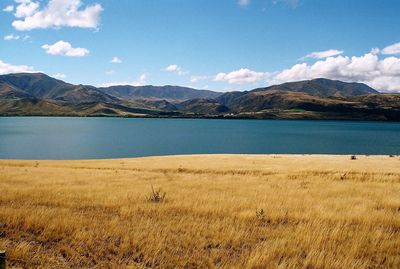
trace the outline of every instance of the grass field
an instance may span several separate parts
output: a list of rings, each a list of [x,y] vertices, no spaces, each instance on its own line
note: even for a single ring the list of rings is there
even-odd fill
[[[254,155],[196,155],[126,159],[82,161],[0,161],[0,249],[7,250],[9,266],[17,268],[400,268],[400,156],[357,156],[356,160],[351,160],[350,156]],[[151,185],[165,193],[165,198],[158,202],[150,201]]]

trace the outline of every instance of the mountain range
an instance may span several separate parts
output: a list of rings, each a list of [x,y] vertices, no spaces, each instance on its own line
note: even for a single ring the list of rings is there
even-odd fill
[[[362,83],[351,83],[321,78],[311,80],[292,82],[241,92],[228,92],[224,93],[177,86],[135,86],[125,85],[105,87],[96,87],[88,85],[74,85],[51,77],[42,73],[18,73],[12,74],[0,75],[0,115],[5,116],[39,115],[54,116],[113,116],[136,117],[197,117],[230,118],[285,119],[330,119],[385,120],[400,121],[400,94],[383,94]]]

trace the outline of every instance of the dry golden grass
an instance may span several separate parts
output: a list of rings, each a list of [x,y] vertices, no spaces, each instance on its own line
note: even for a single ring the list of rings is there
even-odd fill
[[[350,160],[350,156],[228,155],[201,156],[197,155],[89,161],[0,161],[0,249],[6,249],[9,256],[9,266],[19,268],[238,268],[400,268],[400,158],[385,156],[357,156],[357,160]],[[157,203],[150,201],[151,185],[166,192],[165,199]]]

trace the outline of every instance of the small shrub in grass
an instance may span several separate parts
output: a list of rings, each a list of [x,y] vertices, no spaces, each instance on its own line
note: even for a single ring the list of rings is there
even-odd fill
[[[160,188],[157,190],[154,189],[153,185],[151,185],[152,192],[149,197],[148,200],[151,202],[157,203],[161,203],[161,202],[165,201],[166,195],[166,193],[161,191],[161,188]]]
[[[264,221],[265,219],[265,214],[263,209],[258,210],[257,208],[256,211],[256,218],[261,221]]]
[[[269,224],[271,222],[270,219],[267,218],[264,210],[262,209],[258,210],[256,210],[256,218],[259,223],[260,226],[265,226]]]
[[[357,158],[355,155],[351,155],[350,159],[352,160],[356,160]]]

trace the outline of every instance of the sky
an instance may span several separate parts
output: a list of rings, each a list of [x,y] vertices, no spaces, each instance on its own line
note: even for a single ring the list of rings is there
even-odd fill
[[[0,74],[20,72],[42,72],[71,83],[103,86],[123,84],[136,85],[177,85],[218,91],[249,90],[274,84],[322,77],[347,81],[362,82],[383,92],[400,92],[400,1],[394,0],[143,0],[0,0]]]

